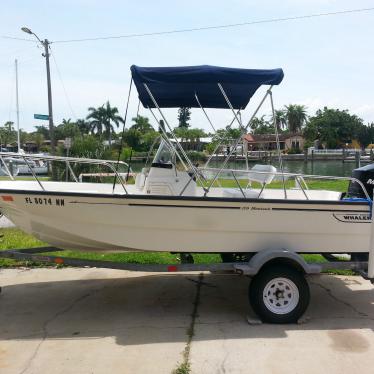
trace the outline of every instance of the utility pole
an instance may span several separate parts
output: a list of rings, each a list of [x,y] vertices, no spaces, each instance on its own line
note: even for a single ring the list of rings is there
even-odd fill
[[[52,105],[52,92],[51,85],[50,70],[50,66],[49,59],[50,55],[49,51],[51,42],[46,39],[43,41],[33,32],[27,27],[23,27],[20,29],[24,32],[35,36],[39,42],[43,45],[44,49],[42,56],[46,58],[47,83],[48,95],[48,105],[49,129],[49,133],[51,144],[51,154],[54,155],[56,146],[54,134],[53,114]]]
[[[54,155],[55,153],[55,147],[54,128],[53,119],[52,98],[52,91],[51,87],[50,70],[49,55],[50,57],[49,48],[50,42],[46,38],[42,43],[45,49],[45,51],[43,55],[46,59],[47,82],[48,96],[48,103],[49,125],[49,129],[51,145],[51,154]]]
[[[20,136],[19,117],[19,101],[18,82],[18,62],[16,58],[15,60],[15,67],[16,85],[16,109],[17,127],[17,138],[18,152],[19,154],[21,149],[20,140]]]

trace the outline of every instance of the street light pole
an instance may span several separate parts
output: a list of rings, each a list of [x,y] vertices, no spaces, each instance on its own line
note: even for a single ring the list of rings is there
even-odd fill
[[[54,155],[56,147],[54,133],[53,113],[52,104],[52,92],[51,85],[50,70],[50,66],[49,59],[50,55],[49,51],[51,42],[46,39],[43,41],[33,32],[27,27],[22,27],[21,30],[31,35],[34,35],[38,41],[42,44],[44,48],[44,53],[41,55],[46,58],[47,85],[48,93],[48,108],[49,128],[49,132],[51,144],[51,154]]]
[[[48,103],[49,125],[49,129],[51,144],[51,154],[54,155],[55,153],[55,147],[54,128],[53,119],[52,98],[51,82],[50,75],[50,68],[49,57],[50,55],[49,50],[49,46],[50,42],[46,39],[41,43],[43,44],[45,49],[44,56],[46,59],[47,82],[48,94]]]

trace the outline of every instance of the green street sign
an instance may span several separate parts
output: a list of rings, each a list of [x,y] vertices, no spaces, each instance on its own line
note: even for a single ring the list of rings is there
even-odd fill
[[[45,120],[49,120],[49,115],[39,114],[34,114],[34,119]]]

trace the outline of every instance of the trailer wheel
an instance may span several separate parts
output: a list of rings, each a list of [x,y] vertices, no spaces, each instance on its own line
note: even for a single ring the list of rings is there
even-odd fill
[[[292,267],[281,265],[272,265],[264,268],[253,278],[249,288],[249,300],[252,307],[255,312],[261,319],[264,322],[281,324],[282,323],[295,323],[303,314],[308,306],[310,298],[310,293],[308,284],[302,273]]]

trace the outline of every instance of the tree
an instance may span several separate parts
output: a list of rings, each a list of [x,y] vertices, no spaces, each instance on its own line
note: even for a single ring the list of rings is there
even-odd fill
[[[275,121],[278,130],[285,130],[287,127],[287,115],[285,110],[275,110]],[[272,122],[274,123],[274,118],[272,118]]]
[[[4,128],[10,133],[14,131],[14,122],[10,121],[8,121],[4,124]]]
[[[124,132],[123,137],[124,135],[124,140],[127,145],[135,150],[140,150],[141,138],[142,135],[140,131],[136,129],[131,128]]]
[[[152,131],[150,131],[142,135],[141,138],[140,142],[141,144],[141,149],[145,151],[149,151],[150,148],[154,142],[156,138],[157,138],[161,135],[159,133],[152,129]]]
[[[42,146],[45,140],[45,138],[43,134],[39,132],[34,132],[29,135],[29,140],[34,141],[36,146],[39,151]]]
[[[66,119],[65,118],[63,119],[61,124],[64,125],[68,125],[72,124],[71,119],[72,118]]]
[[[11,121],[7,121],[3,126],[4,127],[0,127],[0,135],[1,145],[7,146],[7,144],[16,139],[16,133],[13,126],[15,124]]]
[[[88,122],[84,119],[78,119],[76,122],[76,123],[81,134],[81,135],[85,135],[89,133],[90,131],[90,126],[89,122]]]
[[[25,131],[21,129],[20,128],[19,134],[20,132],[20,137],[21,149],[23,145],[27,139],[29,134]]]
[[[260,117],[261,118],[256,117],[252,120],[251,127],[254,135],[255,134],[274,134],[275,132],[273,122],[270,122],[266,121],[264,116]]]
[[[147,134],[145,133],[150,132],[154,131],[153,127],[150,125],[149,120],[147,117],[142,116],[138,115],[137,117],[132,118],[132,121],[135,123],[129,128],[136,130],[137,130],[142,134]]]
[[[368,123],[366,126],[362,125],[358,132],[357,138],[360,143],[362,147],[366,147],[370,144],[374,144],[374,123],[372,122],[373,123]]]
[[[62,123],[55,128],[55,138],[58,140],[64,139],[70,137],[68,138],[73,138],[80,135],[79,126],[75,123],[71,122],[71,121],[70,117],[68,120],[64,119],[63,118]]]
[[[160,134],[164,134],[162,133],[166,132],[164,120],[163,122],[162,118],[159,122],[159,126],[158,131]]]
[[[101,141],[100,141],[95,137],[91,135],[89,136],[75,139],[70,150],[70,154],[75,157],[98,158],[102,158],[104,152],[104,148]]]
[[[350,143],[355,139],[359,138],[360,133],[365,135],[365,131],[369,131],[369,128],[365,130],[362,119],[354,115],[349,114],[348,110],[331,109],[326,107],[322,110],[318,110],[315,115],[309,119],[309,121],[304,130],[304,135],[308,141],[312,142],[317,139],[322,143],[324,143],[327,148],[335,148],[344,146],[346,143]],[[370,141],[369,137],[366,141]]]
[[[217,143],[222,142],[223,145],[231,144],[232,143],[238,139],[241,134],[241,133],[240,129],[235,128],[231,128],[228,126],[224,129],[218,129],[214,135],[212,141],[212,143]]]
[[[104,134],[107,135],[109,143],[109,147],[111,147],[112,139],[112,134],[115,132],[114,125],[118,128],[120,122],[124,123],[122,117],[118,115],[118,108],[114,107],[111,107],[109,101],[105,102],[107,103],[97,108],[92,107],[88,108],[89,112],[90,112],[86,118],[88,120],[90,120],[91,128],[91,132],[100,135]]]
[[[197,142],[201,139],[200,138],[206,137],[206,134],[203,129],[196,128],[192,128],[187,130],[187,134],[186,135],[188,140],[192,142]]]
[[[307,116],[306,107],[302,105],[293,104],[289,104],[291,105],[285,106],[286,113],[285,114],[287,120],[288,130],[292,133],[296,133],[300,131],[307,120]]]
[[[173,131],[176,137],[181,139],[182,142],[187,140],[187,138],[188,128],[184,127],[175,127]]]
[[[88,109],[89,113],[86,118],[89,122],[90,126],[90,130],[92,134],[97,134],[101,136],[103,131],[104,115],[104,110],[103,106],[98,108],[90,107]]]
[[[184,127],[178,127],[173,130],[173,131],[177,138],[181,138],[181,142],[188,141],[189,143],[188,149],[193,149],[198,148],[198,144],[201,138],[206,136],[206,132],[202,129],[194,128],[189,129]]]
[[[37,126],[35,126],[36,132],[42,135],[46,139],[50,139],[49,132],[49,130],[45,127],[41,125]]]
[[[188,120],[189,121],[191,116],[191,112],[189,107],[180,107],[178,111],[178,123],[179,121],[178,127],[186,128],[190,127],[189,126]]]

